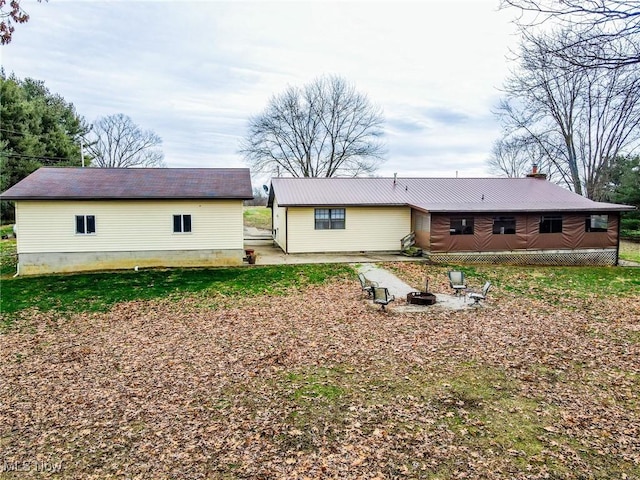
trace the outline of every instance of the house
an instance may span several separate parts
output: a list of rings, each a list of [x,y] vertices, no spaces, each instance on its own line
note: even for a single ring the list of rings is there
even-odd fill
[[[524,178],[275,178],[271,182],[268,205],[272,210],[274,240],[285,253],[400,251],[402,242],[414,242],[430,260],[443,262],[612,265],[617,263],[619,240],[619,212],[635,209],[631,206],[595,202],[548,182],[542,174],[534,173]]]
[[[243,200],[253,198],[249,169],[172,168],[154,169],[141,168],[121,169],[81,168],[41,168],[0,195],[0,200],[13,200],[16,208],[18,268],[20,274],[35,274],[144,267],[169,267],[234,265],[241,264],[244,255],[243,236]]]

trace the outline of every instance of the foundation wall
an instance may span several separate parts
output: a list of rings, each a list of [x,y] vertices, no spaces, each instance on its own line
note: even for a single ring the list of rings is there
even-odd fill
[[[65,273],[85,271],[132,269],[136,266],[141,268],[148,267],[204,267],[240,265],[243,263],[244,249],[231,249],[219,250],[205,249],[201,250],[123,251],[119,252],[78,252],[62,253],[58,252],[46,253],[19,253],[19,275],[32,275],[56,273]]]

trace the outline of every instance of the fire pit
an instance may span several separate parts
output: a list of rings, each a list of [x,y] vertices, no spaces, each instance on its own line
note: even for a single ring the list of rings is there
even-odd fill
[[[436,303],[436,298],[435,294],[428,292],[428,287],[429,279],[427,278],[424,292],[411,292],[407,294],[406,300],[408,304],[425,305],[432,305]]]
[[[407,294],[407,304],[426,305],[432,305],[436,303],[436,297],[434,294],[426,292],[411,292]]]

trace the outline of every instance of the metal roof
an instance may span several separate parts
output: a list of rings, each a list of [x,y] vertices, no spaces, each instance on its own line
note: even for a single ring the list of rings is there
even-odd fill
[[[249,169],[243,168],[108,168],[42,167],[0,195],[0,199],[5,200],[103,199],[253,199],[251,180]]]
[[[278,206],[390,206],[405,205],[431,212],[508,212],[531,211],[615,211],[634,210],[633,206],[596,202],[540,178],[396,178],[309,178],[273,178],[271,184],[269,207],[276,198]]]

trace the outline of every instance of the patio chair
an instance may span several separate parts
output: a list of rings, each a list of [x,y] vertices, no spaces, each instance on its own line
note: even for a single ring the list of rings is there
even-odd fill
[[[453,288],[457,297],[466,290],[467,286],[465,280],[464,273],[461,271],[448,271],[448,276],[451,288]]]
[[[385,308],[390,302],[395,301],[395,297],[392,295],[390,295],[388,289],[385,287],[373,286],[373,300],[375,304],[380,304],[383,311],[387,308]]]
[[[481,300],[485,300],[487,296],[487,294],[491,287],[491,284],[488,280],[484,285],[481,292],[482,293],[472,292],[468,294],[469,299],[475,300],[473,306],[475,306],[479,305]]]
[[[373,294],[373,287],[378,285],[376,282],[368,281],[362,273],[358,273],[358,277],[360,282],[362,291],[367,293],[367,294],[370,298]]]

